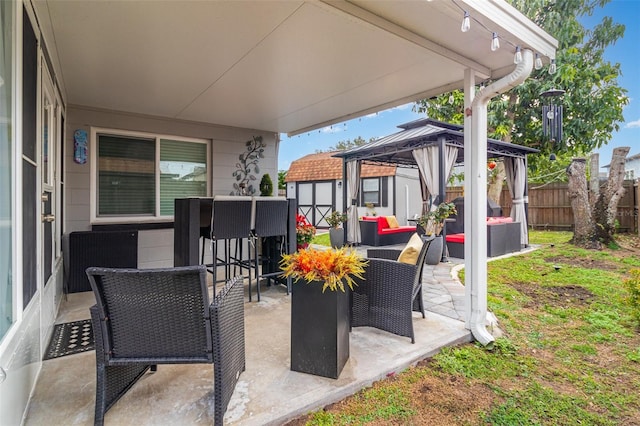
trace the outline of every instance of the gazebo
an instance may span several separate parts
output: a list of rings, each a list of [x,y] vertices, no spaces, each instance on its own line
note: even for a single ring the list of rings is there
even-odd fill
[[[343,200],[357,200],[360,183],[360,164],[376,164],[395,165],[399,167],[418,168],[420,176],[423,213],[428,207],[429,200],[435,205],[443,202],[446,189],[446,183],[455,165],[464,163],[464,137],[463,126],[426,118],[399,125],[401,131],[369,143],[333,155],[343,159],[343,174],[346,184],[343,188]],[[487,139],[486,160],[502,158],[506,171],[506,180],[512,200],[511,218],[521,224],[521,246],[528,246],[527,217],[528,192],[527,177],[527,154],[539,152],[535,149],[493,139]],[[347,242],[360,243],[357,209],[349,207],[349,220],[347,226]]]

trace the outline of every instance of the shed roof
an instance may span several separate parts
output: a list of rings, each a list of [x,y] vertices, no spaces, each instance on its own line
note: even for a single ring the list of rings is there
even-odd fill
[[[342,179],[343,171],[343,163],[341,159],[334,156],[338,151],[310,154],[292,162],[286,177],[286,182],[320,181]],[[362,177],[394,176],[396,171],[396,166],[367,164],[362,166],[361,173]]]

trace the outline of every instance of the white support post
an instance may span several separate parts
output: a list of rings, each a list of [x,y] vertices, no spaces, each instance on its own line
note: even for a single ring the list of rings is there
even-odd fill
[[[464,74],[464,109],[465,113],[464,122],[464,203],[465,207],[464,212],[465,234],[469,233],[472,228],[471,218],[472,214],[470,195],[472,192],[470,181],[466,176],[472,176],[471,167],[472,151],[471,147],[472,143],[472,130],[471,126],[472,116],[466,112],[471,111],[471,107],[475,94],[475,70],[467,68]],[[470,278],[469,274],[465,274],[465,328],[471,329],[470,321],[471,317],[472,302],[471,293],[473,289],[473,282]],[[474,259],[469,246],[465,243],[465,269],[468,271],[472,270]]]

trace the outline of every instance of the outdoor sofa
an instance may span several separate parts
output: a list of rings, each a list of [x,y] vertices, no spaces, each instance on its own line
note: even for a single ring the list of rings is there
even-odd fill
[[[361,241],[363,245],[380,246],[406,243],[414,232],[416,232],[416,226],[397,226],[397,221],[394,216],[363,216],[360,221]],[[390,221],[392,222],[390,226]]]
[[[512,218],[508,217],[487,217],[487,257],[494,257],[509,253],[516,252],[521,250],[521,231],[519,222],[513,222]],[[464,253],[465,233],[446,234],[446,243],[450,257],[464,259]]]

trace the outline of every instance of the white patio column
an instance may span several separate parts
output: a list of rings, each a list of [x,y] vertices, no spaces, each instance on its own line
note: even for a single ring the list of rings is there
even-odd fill
[[[487,300],[487,233],[486,229],[487,189],[487,105],[491,98],[505,92],[527,79],[533,67],[533,52],[525,48],[523,52],[523,59],[511,73],[481,90],[472,101],[470,110],[465,109],[465,239],[465,284],[470,304],[470,314],[468,325],[475,339],[484,345],[490,344],[495,340],[486,328]],[[472,80],[473,72],[465,72],[465,106],[467,101],[467,91],[473,90],[468,87]],[[471,133],[470,138],[466,131],[470,113]]]
[[[472,171],[471,165],[473,156],[472,151],[472,115],[465,112],[464,123],[464,212],[464,229],[465,235],[471,235],[473,226],[472,221],[472,201],[470,195],[475,187],[471,181]],[[464,74],[464,110],[469,112],[475,95],[475,70],[467,68]],[[468,272],[465,275],[465,327],[471,330],[471,316],[472,300],[471,295],[473,290],[474,282],[471,278],[471,274]],[[465,262],[465,271],[472,271],[473,265],[477,257],[471,249],[470,236],[468,241],[465,240],[464,250]],[[486,248],[485,250],[485,263],[486,261]]]

